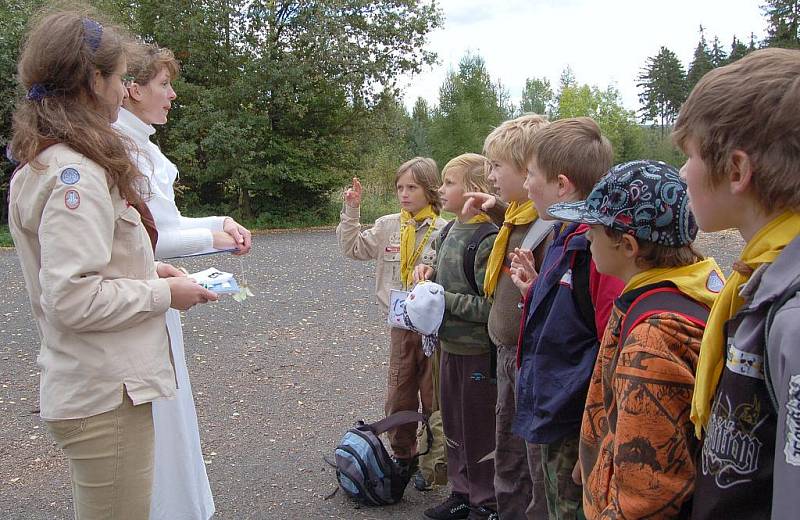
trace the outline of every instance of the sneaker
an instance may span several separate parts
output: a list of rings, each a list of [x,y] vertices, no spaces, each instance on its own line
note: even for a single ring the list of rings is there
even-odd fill
[[[467,520],[499,520],[499,516],[497,512],[486,507],[482,506],[473,506],[470,510]]]
[[[427,481],[425,477],[419,469],[412,477],[412,481],[414,486],[417,490],[422,492],[434,489],[431,483]]]
[[[437,506],[428,509],[423,512],[426,518],[437,520],[449,520],[466,519],[471,515],[469,503],[465,496],[456,493],[452,493],[449,498]]]

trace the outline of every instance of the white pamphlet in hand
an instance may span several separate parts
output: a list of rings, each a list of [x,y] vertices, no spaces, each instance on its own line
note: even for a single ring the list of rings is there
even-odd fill
[[[213,267],[196,273],[189,274],[189,277],[193,279],[199,284],[212,291],[219,294],[239,294],[240,288],[235,279],[233,274],[220,271]]]

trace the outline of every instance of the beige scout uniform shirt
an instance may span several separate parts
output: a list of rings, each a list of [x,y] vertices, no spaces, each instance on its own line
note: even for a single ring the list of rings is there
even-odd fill
[[[123,404],[123,386],[135,405],[174,395],[176,383],[170,360],[165,315],[171,300],[168,283],[157,278],[151,245],[139,215],[108,183],[105,171],[95,163],[61,143],[45,149],[36,160],[44,170],[34,169],[30,163],[15,174],[10,187],[9,224],[21,265],[41,341],[38,363],[41,369],[40,393],[41,417],[48,420],[83,418],[109,411]]]
[[[362,231],[360,220],[360,208],[351,208],[345,204],[336,232],[338,241],[343,254],[347,257],[357,260],[376,260],[376,295],[384,311],[388,312],[389,294],[391,289],[402,290],[400,256],[400,213],[390,214],[377,219],[373,227]],[[417,247],[432,223],[435,227],[416,264],[422,263],[432,266],[435,262],[435,251],[432,246],[439,231],[448,223],[443,219],[437,218],[435,224],[429,218],[419,223],[415,235]]]

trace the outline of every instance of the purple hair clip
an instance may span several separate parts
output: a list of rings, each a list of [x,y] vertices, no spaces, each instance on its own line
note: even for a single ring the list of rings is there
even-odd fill
[[[49,95],[47,88],[43,85],[39,83],[34,83],[29,89],[27,94],[26,99],[33,101],[40,101]]]
[[[97,51],[100,45],[103,31],[103,26],[98,22],[90,18],[83,18],[84,36],[84,41],[86,42],[93,53]]]

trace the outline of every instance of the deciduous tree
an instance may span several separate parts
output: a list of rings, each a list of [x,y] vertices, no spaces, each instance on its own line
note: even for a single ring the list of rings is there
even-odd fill
[[[522,93],[520,107],[520,111],[524,113],[532,113],[544,115],[550,110],[554,95],[549,80],[545,78],[534,78],[526,78],[525,86]]]

